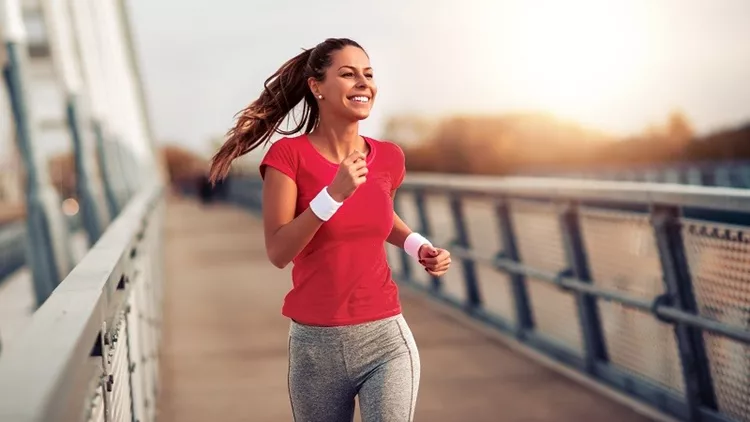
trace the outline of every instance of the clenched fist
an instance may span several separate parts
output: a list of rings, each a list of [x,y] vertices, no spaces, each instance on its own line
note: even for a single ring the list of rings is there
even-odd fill
[[[419,261],[430,275],[435,276],[443,276],[448,270],[451,263],[451,256],[448,250],[437,248],[427,245],[422,245],[418,251]]]
[[[365,182],[368,171],[366,164],[365,155],[359,151],[355,151],[340,163],[338,170],[332,182],[328,187],[328,192],[331,197],[338,202],[342,202],[351,196],[360,185]]]

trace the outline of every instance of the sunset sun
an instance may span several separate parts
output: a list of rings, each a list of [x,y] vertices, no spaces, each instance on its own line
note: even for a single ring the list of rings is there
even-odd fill
[[[619,7],[613,2],[604,2],[592,0],[578,0],[562,2],[546,1],[536,2],[518,14],[520,21],[514,23],[513,39],[510,48],[514,50],[512,55],[515,59],[511,71],[514,83],[522,89],[531,106],[574,118],[586,118],[599,113],[601,108],[613,103],[626,104],[632,100],[633,89],[639,82],[649,62],[649,42],[643,14],[637,13],[631,8]]]

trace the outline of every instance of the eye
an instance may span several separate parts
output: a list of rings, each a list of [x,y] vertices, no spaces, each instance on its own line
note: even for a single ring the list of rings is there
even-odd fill
[[[351,72],[347,72],[341,75],[343,77],[352,77],[353,75],[353,73]]]
[[[364,75],[369,79],[372,79],[373,78],[373,74],[371,73],[369,73],[367,74]]]

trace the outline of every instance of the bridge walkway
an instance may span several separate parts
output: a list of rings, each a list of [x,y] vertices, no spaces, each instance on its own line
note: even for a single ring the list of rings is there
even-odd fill
[[[292,421],[287,392],[287,338],[289,323],[279,312],[283,297],[290,285],[290,270],[278,270],[268,262],[265,255],[261,221],[244,210],[224,205],[205,206],[190,200],[171,197],[168,205],[165,252],[166,267],[163,352],[160,367],[161,388],[158,403],[159,420],[163,422],[222,421]],[[415,420],[439,422],[525,421],[584,421],[633,422],[654,420],[652,416],[612,399],[604,392],[575,380],[520,352],[493,330],[484,328],[467,317],[403,286],[401,292],[405,316],[416,337],[422,361],[422,379]]]

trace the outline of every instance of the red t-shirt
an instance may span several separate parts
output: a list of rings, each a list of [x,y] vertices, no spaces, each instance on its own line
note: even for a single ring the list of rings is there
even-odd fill
[[[405,159],[402,149],[394,143],[365,138],[370,148],[366,161],[368,169],[367,178],[328,221],[323,223],[312,239],[293,260],[292,289],[285,297],[282,314],[300,323],[328,326],[356,324],[396,315],[401,312],[397,286],[393,280],[386,253],[385,242],[393,227],[394,212],[391,194],[402,183],[405,172]],[[308,208],[311,200],[333,180],[339,165],[326,159],[312,144],[306,135],[277,140],[268,150],[260,165],[261,178],[265,175],[266,166],[274,167],[295,181],[298,190],[295,217]]]

